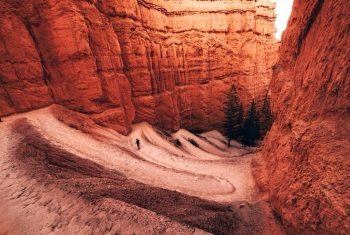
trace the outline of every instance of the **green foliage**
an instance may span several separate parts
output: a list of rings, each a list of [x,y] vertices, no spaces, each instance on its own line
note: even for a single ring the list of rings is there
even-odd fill
[[[233,85],[227,95],[227,99],[225,105],[225,119],[224,126],[225,134],[229,140],[228,146],[229,144],[230,146],[230,141],[233,139],[238,139],[241,135],[242,131],[243,113],[243,109],[242,104],[239,99],[237,93],[235,86]]]
[[[250,108],[245,120],[243,120],[244,115],[243,112],[243,107],[241,102],[237,94],[235,86],[233,85],[227,95],[227,99],[225,103],[225,113],[224,132],[225,136],[230,140],[228,144],[230,147],[230,141],[234,139],[241,141],[244,144],[248,146],[254,146],[258,140],[262,137],[264,137],[271,127],[273,122],[273,118],[270,107],[270,101],[268,96],[266,95],[264,99],[263,104],[260,115],[257,109],[254,99],[251,103]]]
[[[243,126],[243,136],[242,140],[243,144],[250,146],[254,146],[257,140],[259,140],[261,136],[260,137],[260,132],[259,115],[257,111],[255,101],[253,100],[250,107],[248,114]]]
[[[260,119],[261,127],[261,132],[262,136],[265,136],[266,134],[270,129],[272,125],[273,121],[273,116],[270,107],[270,100],[267,94],[264,99],[262,108],[261,113]]]

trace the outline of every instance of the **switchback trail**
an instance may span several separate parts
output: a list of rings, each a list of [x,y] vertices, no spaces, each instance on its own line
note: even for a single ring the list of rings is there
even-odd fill
[[[0,155],[0,210],[5,212],[0,217],[0,234],[58,234],[65,233],[84,234],[88,233],[99,234],[203,234],[207,233],[224,234],[283,234],[283,231],[273,216],[268,203],[257,190],[252,174],[251,162],[256,156],[251,149],[243,148],[237,142],[233,148],[226,148],[225,138],[216,131],[195,135],[185,130],[172,134],[155,129],[146,123],[136,124],[130,136],[123,136],[112,130],[98,126],[86,116],[69,111],[59,106],[52,106],[47,108],[9,117],[0,126],[0,144],[2,148]],[[140,151],[135,145],[136,138],[140,140]]]

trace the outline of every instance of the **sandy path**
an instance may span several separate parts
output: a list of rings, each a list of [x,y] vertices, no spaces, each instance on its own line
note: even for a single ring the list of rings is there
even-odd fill
[[[203,150],[187,145],[187,150],[191,148],[192,151],[185,151],[177,150],[180,154],[175,155],[173,147],[166,148],[166,144],[171,144],[158,141],[158,146],[146,139],[145,134],[148,138],[160,138],[157,133],[146,124],[135,126],[133,131],[128,138],[115,133],[113,138],[110,136],[104,136],[103,142],[98,140],[77,130],[70,128],[59,121],[46,109],[44,110],[34,111],[25,115],[29,120],[32,125],[38,128],[42,135],[52,143],[82,158],[88,159],[102,165],[119,171],[131,178],[149,185],[177,191],[206,199],[227,202],[241,200],[251,200],[255,192],[255,186],[253,178],[251,174],[251,157],[235,159],[215,156],[211,158],[207,157],[203,158],[195,157],[202,154]],[[134,145],[136,137],[140,139],[142,146],[141,151],[137,151]],[[145,160],[136,159],[129,154],[130,152]],[[117,146],[121,145],[129,151],[127,152]],[[207,153],[210,157],[215,155]],[[182,157],[190,155],[190,157]]]
[[[70,195],[59,189],[56,184],[48,182],[44,183],[29,174],[21,167],[17,165],[14,155],[16,155],[16,148],[23,139],[22,137],[15,134],[7,123],[1,123],[0,128],[0,143],[1,149],[0,156],[0,209],[1,213],[0,218],[0,234],[91,234],[113,234],[117,233],[126,234],[156,234],[165,233],[204,234],[203,231],[186,226],[170,220],[162,216],[157,215],[153,212],[119,201],[110,204],[108,199],[104,199],[93,205],[74,194]]]
[[[0,146],[4,146],[0,160],[1,176],[0,191],[0,211],[7,211],[8,219],[0,218],[0,230],[6,231],[6,228],[15,228],[20,223],[20,231],[28,230],[28,234],[46,234],[52,232],[82,233],[86,232],[109,233],[113,231],[133,232],[145,234],[173,233],[184,234],[203,233],[203,231],[185,226],[151,212],[156,211],[173,219],[200,226],[209,231],[236,231],[236,229],[252,234],[259,230],[259,234],[266,232],[265,224],[280,232],[272,217],[267,202],[254,202],[258,195],[252,174],[251,165],[254,154],[243,157],[234,157],[249,152],[239,146],[228,148],[223,144],[222,136],[212,133],[204,135],[207,139],[196,136],[184,130],[179,131],[172,136],[164,136],[145,123],[134,126],[131,134],[126,137],[115,132],[95,125],[89,127],[88,134],[69,127],[57,119],[52,112],[52,107],[23,114],[19,114],[7,118],[5,123],[0,123]],[[156,188],[147,190],[155,191],[163,205],[167,204],[167,199],[177,194],[155,189],[174,190],[187,196],[180,194],[174,198],[183,198],[182,210],[172,214],[152,202],[145,204],[143,199],[130,199],[126,194],[119,194],[121,185],[113,189],[114,184],[107,184],[107,193],[116,192],[107,197],[113,197],[113,203],[109,203],[104,189],[99,193],[88,190],[89,198],[99,198],[99,203],[91,205],[79,196],[67,194],[53,185],[36,181],[33,175],[29,177],[12,161],[16,148],[23,139],[11,129],[11,125],[22,117],[26,118],[26,122],[40,134],[42,140],[78,158],[86,160],[122,174],[128,178]],[[218,207],[219,205],[210,205],[199,199],[185,197],[193,196],[212,201],[231,204],[230,209],[218,209],[214,214],[207,209],[196,213],[206,215],[206,220],[184,216],[192,211]],[[223,222],[218,222],[212,227],[205,222],[219,217],[226,218],[230,225],[216,226]],[[255,206],[246,206],[244,210],[240,209],[241,202],[251,202]],[[172,142],[175,138],[181,140],[181,147],[176,147]],[[141,150],[136,150],[135,139],[141,140]],[[266,221],[256,217],[259,213],[268,215]],[[84,191],[87,186],[83,181],[78,192]],[[199,146],[197,147],[190,143],[189,139],[195,140]],[[111,213],[107,210],[112,206],[118,213]],[[249,231],[248,226],[257,226],[256,230]],[[91,217],[96,218],[99,222],[91,223]],[[107,223],[112,217],[117,223]],[[241,218],[243,223],[236,223],[236,218]],[[71,215],[62,219],[62,213]],[[104,184],[97,180],[96,187]],[[77,187],[63,189],[75,191]],[[138,191],[131,191],[131,198]],[[224,214],[218,217],[214,215],[219,212]],[[33,211],[35,212],[34,216],[28,217]],[[69,183],[76,182],[70,178]],[[131,204],[139,205],[146,210]]]

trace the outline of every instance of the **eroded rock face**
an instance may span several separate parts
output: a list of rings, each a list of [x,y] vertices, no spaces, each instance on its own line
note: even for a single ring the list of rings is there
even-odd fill
[[[278,45],[274,37],[274,4],[268,1],[199,1],[191,0],[173,1],[147,0],[93,0],[89,1],[71,0],[31,0],[19,1],[7,0],[1,2],[0,33],[0,84],[0,115],[7,115],[16,112],[21,112],[55,103],[61,104],[69,108],[92,115],[98,123],[111,127],[123,133],[127,133],[132,122],[147,121],[157,126],[172,130],[177,129],[181,126],[194,130],[220,127],[223,120],[223,105],[225,94],[233,82],[237,87],[245,105],[253,98],[260,99],[266,92],[272,73],[272,66],[276,60],[276,52]]]
[[[350,102],[349,60],[350,56],[350,17],[349,12],[350,2],[346,0],[312,0],[308,1],[296,0],[287,30],[283,35],[280,53],[280,62],[275,68],[271,86],[272,90],[271,98],[276,120],[266,140],[263,152],[267,165],[266,169],[268,173],[266,178],[259,183],[270,192],[272,204],[287,226],[293,231],[303,232],[307,234],[348,234],[350,230]]]

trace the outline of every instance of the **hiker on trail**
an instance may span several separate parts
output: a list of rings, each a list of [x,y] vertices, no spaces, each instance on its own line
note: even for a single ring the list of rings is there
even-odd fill
[[[136,144],[138,148],[139,151],[140,149],[140,140],[138,139],[136,139]]]

